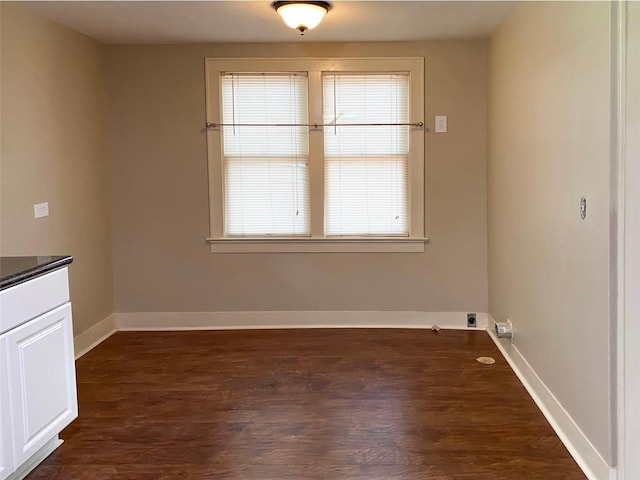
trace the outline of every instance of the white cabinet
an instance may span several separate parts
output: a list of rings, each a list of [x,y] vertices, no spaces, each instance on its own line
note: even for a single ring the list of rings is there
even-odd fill
[[[78,415],[71,307],[68,294],[68,279],[67,268],[62,268],[0,291],[0,402],[0,480],[21,478],[59,444],[58,434]]]
[[[23,463],[77,417],[76,387],[71,318],[71,303],[66,304],[10,331],[6,336],[6,357],[10,372],[9,388],[12,413],[13,448],[15,464],[19,465]]]
[[[8,381],[8,375],[5,368],[6,360],[4,339],[0,336],[0,480],[4,480],[13,470],[12,434],[9,408]]]

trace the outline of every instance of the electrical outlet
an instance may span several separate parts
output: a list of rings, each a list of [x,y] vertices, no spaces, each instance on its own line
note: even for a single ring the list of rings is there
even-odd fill
[[[438,133],[446,133],[447,131],[447,116],[436,116],[435,119],[435,132]]]
[[[468,313],[467,316],[467,327],[470,328],[475,328],[477,325],[476,313]]]
[[[34,218],[40,218],[45,217],[49,215],[49,209],[48,202],[44,202],[44,203],[35,204],[34,207]]]
[[[495,330],[495,334],[497,338],[504,339],[509,339],[510,342],[513,343],[513,329],[512,322],[507,318],[505,322],[495,322],[494,326]]]

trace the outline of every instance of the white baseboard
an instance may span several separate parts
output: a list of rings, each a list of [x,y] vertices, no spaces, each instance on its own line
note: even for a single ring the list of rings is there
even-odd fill
[[[109,316],[79,335],[75,336],[74,341],[75,358],[78,359],[116,332],[116,314],[114,313]]]
[[[467,313],[457,312],[377,311],[255,311],[251,312],[150,312],[116,313],[116,330],[129,331],[191,330],[265,329],[296,328],[431,328],[434,324],[444,329],[467,329]],[[487,313],[477,312],[476,319],[477,326],[468,330],[485,330],[488,323]]]
[[[572,418],[519,351],[508,339],[498,339],[495,333],[493,318],[489,317],[490,326],[487,330],[490,336],[502,354],[569,452],[590,480],[614,480],[616,476],[616,469],[610,467]]]

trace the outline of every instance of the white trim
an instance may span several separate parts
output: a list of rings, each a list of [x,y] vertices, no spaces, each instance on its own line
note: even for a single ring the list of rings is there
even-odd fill
[[[618,99],[619,111],[618,152],[620,191],[619,199],[621,206],[618,217],[619,239],[618,275],[619,280],[618,329],[618,390],[618,462],[621,471],[620,480],[635,480],[640,478],[640,413],[637,408],[640,403],[640,299],[640,252],[638,248],[640,241],[640,124],[640,90],[638,83],[640,68],[636,60],[640,49],[640,28],[636,20],[640,14],[640,5],[636,2],[615,2],[619,8],[618,31],[617,41],[619,45],[618,60],[620,64],[619,76],[616,80],[620,90]]]
[[[217,330],[306,328],[431,328],[434,324],[444,329],[467,329],[467,312],[457,312],[377,311],[255,311],[251,312],[137,312],[116,314],[116,323],[118,331]],[[468,330],[485,330],[487,326],[487,313],[477,312],[476,319],[477,326]]]
[[[430,240],[426,238],[397,237],[381,238],[313,238],[305,237],[303,238],[211,238],[207,239],[211,246],[211,253],[321,253],[325,252],[340,253],[391,253],[395,252],[410,253],[420,253],[425,251],[425,244]]]
[[[554,430],[569,452],[589,479],[590,480],[612,480],[616,478],[616,470],[610,467],[579,427],[520,352],[508,339],[498,339],[495,334],[493,317],[489,316],[489,322],[491,327],[486,330],[516,375]]]
[[[612,324],[611,359],[612,363],[611,406],[614,410],[612,417],[612,441],[619,480],[634,476],[626,474],[627,470],[626,464],[635,457],[635,453],[629,459],[625,454],[625,337],[625,214],[625,111],[626,23],[626,5],[622,2],[612,2],[611,7],[611,148],[610,168],[611,202],[612,221],[610,227],[610,316]],[[631,417],[635,408],[629,411]]]
[[[96,324],[84,332],[74,337],[74,344],[75,358],[76,360],[84,355],[111,336],[116,332],[116,314],[114,313]]]

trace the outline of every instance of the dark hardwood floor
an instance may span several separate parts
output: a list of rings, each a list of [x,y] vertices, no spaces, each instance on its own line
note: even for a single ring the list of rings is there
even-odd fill
[[[27,480],[78,479],[239,479],[276,480],[287,479],[554,480],[586,479],[485,332],[378,329],[326,329],[322,330],[286,330],[142,333],[119,332],[77,361],[80,417],[60,434],[66,442],[30,475]],[[494,356],[495,365],[483,365],[474,360],[480,356]]]

